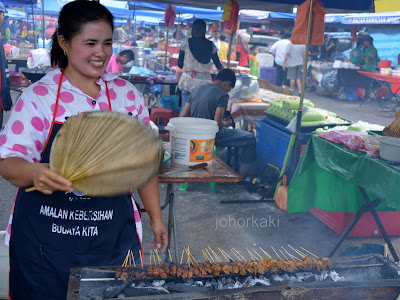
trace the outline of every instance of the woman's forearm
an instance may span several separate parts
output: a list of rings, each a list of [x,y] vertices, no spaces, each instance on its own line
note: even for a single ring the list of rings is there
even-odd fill
[[[47,163],[30,163],[21,158],[15,157],[11,157],[4,160],[0,159],[0,175],[17,187],[28,187],[33,185],[37,190],[45,194],[51,194],[55,191],[66,191],[71,192],[74,190],[71,181],[52,171]]]
[[[162,220],[160,202],[159,197],[158,180],[158,176],[156,175],[143,187],[137,190],[143,203],[145,209],[149,216],[151,220]]]
[[[23,159],[18,157],[12,157],[5,159],[0,159],[0,175],[14,185],[18,187],[27,187],[33,185],[33,181],[34,163],[30,163]]]

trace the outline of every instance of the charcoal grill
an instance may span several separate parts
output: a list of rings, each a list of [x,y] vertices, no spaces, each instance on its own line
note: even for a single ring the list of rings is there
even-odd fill
[[[295,274],[305,272],[281,273],[277,274],[283,281],[274,280],[272,274],[241,276],[234,275],[205,277],[202,281],[232,282],[237,280],[242,283],[247,283],[253,280],[260,282],[265,279],[270,281],[270,286],[258,286],[229,289],[211,289],[198,285],[200,279],[193,278],[192,280],[170,277],[164,281],[171,294],[163,294],[151,286],[160,283],[160,278],[149,278],[142,280],[131,280],[124,285],[128,286],[122,292],[127,300],[148,299],[288,299],[361,299],[396,299],[400,292],[400,267],[394,263],[379,255],[373,255],[349,258],[334,261],[334,267],[330,272],[335,271],[341,279],[333,282],[332,277],[328,276],[323,280],[317,281],[325,273],[315,271],[311,276],[301,282],[291,282],[288,278],[299,278],[305,274]],[[111,291],[123,285],[122,281],[113,279],[115,267],[85,267],[81,268],[75,268],[71,270],[67,300],[96,299],[103,299],[106,290]],[[134,283],[135,287],[130,286]]]

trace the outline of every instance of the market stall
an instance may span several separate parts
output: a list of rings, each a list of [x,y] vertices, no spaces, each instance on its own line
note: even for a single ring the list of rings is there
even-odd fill
[[[315,207],[328,212],[349,212],[358,213],[354,220],[354,224],[349,225],[348,230],[344,232],[339,243],[331,254],[333,255],[343,240],[350,232],[355,224],[364,212],[370,211],[378,225],[380,232],[388,244],[395,261],[399,260],[397,255],[383,227],[379,223],[380,218],[376,215],[375,211],[400,211],[400,207],[397,199],[399,194],[400,178],[400,171],[397,167],[388,165],[387,161],[381,159],[368,156],[359,151],[355,151],[329,141],[317,136],[312,136],[296,170],[288,189],[288,208],[291,213],[308,211]],[[397,214],[395,219],[386,220],[386,224],[400,221]],[[398,230],[394,235],[399,235]],[[330,214],[325,213],[326,218]],[[370,218],[369,223],[374,221]],[[394,227],[399,228],[400,224]]]
[[[388,110],[395,111],[400,105],[400,76],[388,75],[368,72],[360,71],[358,73],[369,79],[365,81],[369,84],[369,89],[375,96],[378,102],[381,107],[381,111],[385,109],[390,109]],[[388,91],[386,97],[382,98],[376,94],[376,86],[384,88]],[[387,107],[392,104],[395,104],[393,107]],[[396,101],[393,103],[393,99]],[[397,70],[395,74],[397,75]]]

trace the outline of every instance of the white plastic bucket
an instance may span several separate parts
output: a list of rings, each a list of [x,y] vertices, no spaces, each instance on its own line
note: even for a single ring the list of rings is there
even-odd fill
[[[0,299],[8,299],[9,279],[9,251],[8,246],[5,245],[4,242],[6,231],[0,231]]]
[[[193,165],[206,162],[210,164],[212,162],[214,145],[215,141],[215,136],[219,129],[216,121],[200,118],[181,117],[170,119],[166,129],[170,131],[170,136],[172,156],[172,162],[175,163],[185,165]]]

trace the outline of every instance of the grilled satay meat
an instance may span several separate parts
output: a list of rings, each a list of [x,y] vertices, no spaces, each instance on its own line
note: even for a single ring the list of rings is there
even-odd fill
[[[293,272],[297,270],[307,271],[318,270],[325,270],[332,267],[332,263],[329,258],[325,257],[318,259],[308,257],[304,257],[303,260],[288,261],[282,260],[278,261],[273,259],[261,259],[258,261],[242,261],[244,262],[233,261],[229,263],[213,262],[207,262],[190,266],[186,265],[178,265],[172,264],[169,266],[164,265],[154,266],[148,266],[146,271],[132,268],[133,267],[116,268],[115,274],[115,278],[120,278],[124,282],[129,278],[144,279],[150,277],[160,277],[165,279],[169,276],[173,276],[180,277],[184,279],[189,279],[194,276],[202,278],[208,274],[218,276],[220,275],[239,274],[243,276],[250,274],[264,274],[269,271],[271,273],[277,273],[280,271]]]
[[[323,270],[330,269],[333,267],[332,262],[329,258],[325,257],[321,257],[320,260],[322,264],[323,268]]]
[[[115,272],[115,279],[116,279],[120,278],[121,272],[122,274],[121,267],[118,267]]]

